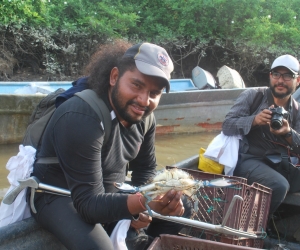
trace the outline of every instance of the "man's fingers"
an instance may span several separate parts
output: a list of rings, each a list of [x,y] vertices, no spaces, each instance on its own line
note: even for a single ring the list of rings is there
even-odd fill
[[[141,213],[139,215],[139,219],[140,221],[150,223],[152,221],[152,217],[147,214]]]
[[[170,216],[181,216],[183,214],[184,210],[184,208],[182,200],[181,199],[176,203],[170,204],[168,207],[170,212],[169,213]]]
[[[167,199],[167,203],[166,201],[163,202],[166,202],[164,207],[162,207],[161,213],[162,215],[177,216],[181,216],[182,212],[183,204],[181,198],[182,192],[176,192],[173,190],[174,192],[169,191],[163,198],[163,199]]]
[[[157,197],[150,202],[149,205],[154,211],[161,214],[162,215],[177,216],[181,216],[184,212],[183,208],[183,204],[181,199],[182,193],[181,191],[170,190],[162,197]]]
[[[184,212],[185,212],[185,208],[183,206],[181,210],[181,211],[179,215],[179,216],[183,216]]]
[[[175,195],[174,194],[172,201],[171,199],[167,206],[169,210],[173,211],[174,210],[175,210],[179,203],[182,203],[181,198],[182,192],[176,192]]]
[[[266,125],[269,121],[270,123],[271,118],[271,114],[268,112],[272,112],[268,110],[267,109],[268,113],[267,111],[266,113],[264,109],[262,112],[258,114],[255,118],[255,125]]]
[[[138,229],[142,228],[147,227],[152,220],[152,217],[147,214],[141,213],[140,212],[138,219],[136,220],[132,220],[131,222],[131,226],[136,229]]]
[[[165,207],[169,205],[172,200],[174,199],[178,192],[175,191],[175,190],[171,190],[169,191],[163,196],[158,196],[154,199],[152,200],[155,202],[159,202],[159,203],[161,207]],[[181,193],[180,191],[180,195],[179,198],[180,200]]]

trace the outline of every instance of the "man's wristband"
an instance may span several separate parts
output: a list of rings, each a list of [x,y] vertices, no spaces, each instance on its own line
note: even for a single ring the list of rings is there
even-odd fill
[[[146,208],[142,203],[141,198],[144,196],[142,194],[138,192],[138,193],[135,194],[139,196],[139,203],[142,208],[144,211],[147,210]]]
[[[290,131],[284,135],[284,138],[288,138],[292,136],[292,129],[290,129]]]

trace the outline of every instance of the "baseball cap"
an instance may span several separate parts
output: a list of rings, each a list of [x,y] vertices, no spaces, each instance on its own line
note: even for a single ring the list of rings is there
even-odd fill
[[[271,67],[271,71],[272,70],[277,67],[281,67],[279,66],[285,67],[295,74],[299,74],[299,61],[294,57],[290,55],[283,55],[275,59]]]
[[[146,75],[155,76],[165,79],[166,91],[168,93],[170,89],[170,85],[169,80],[171,77],[170,75],[174,68],[173,62],[172,61],[165,49],[157,45],[149,43],[141,43],[133,46],[126,51],[123,57],[132,57],[135,61],[136,66],[138,70],[142,73]]]

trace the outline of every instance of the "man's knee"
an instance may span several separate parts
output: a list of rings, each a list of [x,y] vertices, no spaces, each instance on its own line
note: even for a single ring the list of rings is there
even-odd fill
[[[272,193],[272,197],[276,196],[283,197],[283,199],[289,190],[290,186],[287,180],[282,176],[284,178],[282,178],[275,180],[274,181],[272,187],[271,185]]]

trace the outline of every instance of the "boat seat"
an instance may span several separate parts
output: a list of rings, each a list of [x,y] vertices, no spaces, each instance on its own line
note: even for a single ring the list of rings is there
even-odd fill
[[[67,250],[54,235],[43,229],[41,227],[32,217],[20,221],[0,228],[0,249],[33,249],[54,250]]]

